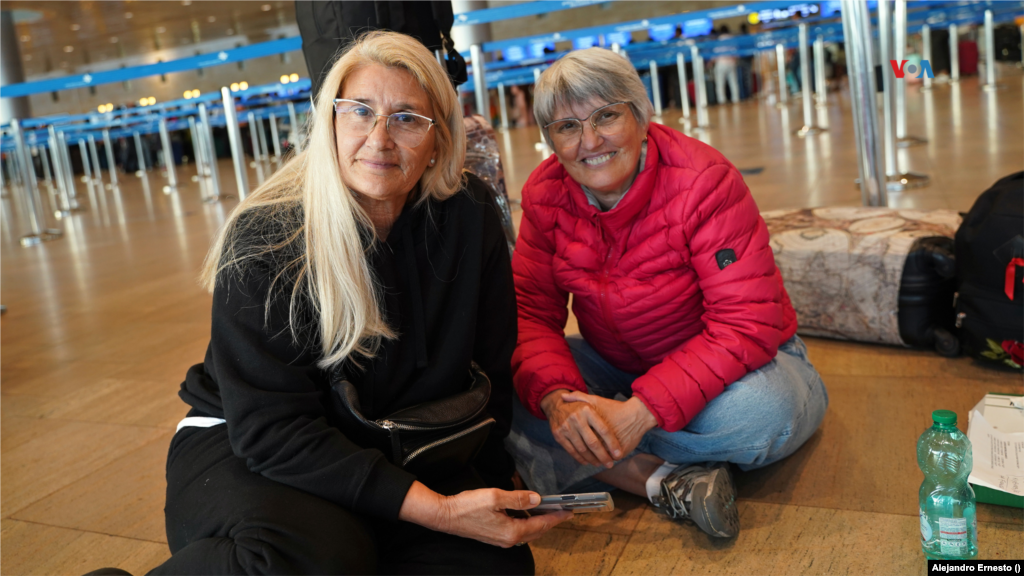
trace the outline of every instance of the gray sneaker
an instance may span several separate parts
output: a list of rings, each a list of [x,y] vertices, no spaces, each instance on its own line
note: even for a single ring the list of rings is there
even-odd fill
[[[655,503],[657,511],[673,519],[681,521],[691,521],[712,537],[727,538],[735,537],[739,532],[739,519],[736,504],[736,489],[727,464],[719,462],[709,466],[693,465],[680,465],[661,481],[660,495]],[[687,495],[691,495],[690,502],[686,502]]]

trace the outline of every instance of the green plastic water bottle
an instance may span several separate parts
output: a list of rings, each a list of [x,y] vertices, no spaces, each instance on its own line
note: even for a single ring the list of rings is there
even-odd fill
[[[917,443],[917,459],[924,476],[919,492],[920,522],[923,550],[926,557],[933,560],[974,559],[978,554],[977,539],[976,504],[974,492],[967,479],[972,469],[972,450],[969,438],[956,427],[957,417],[955,412],[947,410],[937,410],[932,413],[933,425],[922,434]]]

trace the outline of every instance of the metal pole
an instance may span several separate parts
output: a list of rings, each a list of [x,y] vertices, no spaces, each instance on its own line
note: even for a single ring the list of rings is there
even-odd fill
[[[67,186],[63,164],[64,161],[63,156],[60,152],[60,141],[56,132],[55,127],[51,125],[48,129],[49,135],[49,149],[53,160],[54,180],[56,182],[60,201],[54,212],[55,217],[60,219],[71,215],[71,201]]]
[[[249,128],[251,144],[253,149],[254,161],[252,164],[256,170],[258,183],[261,185],[265,182],[265,179],[262,167],[262,160],[260,152],[259,139],[257,132],[256,120],[254,112],[250,111],[247,115],[248,126]]]
[[[886,177],[890,182],[896,177],[898,170],[896,163],[896,147],[894,127],[894,121],[893,74],[886,74],[883,69],[883,127],[885,170]],[[879,40],[880,46],[879,51],[881,64],[888,63],[891,58],[892,31],[891,26],[891,8],[888,0],[879,0],[878,4]]]
[[[996,83],[995,52],[994,39],[993,14],[991,9],[987,9],[984,13],[985,70],[985,83],[982,88],[987,91],[997,90],[1004,87]]]
[[[782,43],[775,45],[779,87],[779,101],[777,107],[782,108],[788,106],[788,88],[786,80],[785,59],[785,49]]]
[[[270,156],[264,126],[264,122],[262,116],[256,120],[256,127],[262,160],[269,162]]]
[[[798,136],[802,137],[819,133],[825,130],[814,126],[810,67],[811,68],[810,56],[808,43],[809,39],[807,24],[801,22],[798,26],[801,79],[801,91],[803,103],[803,126],[794,133]]]
[[[654,109],[655,117],[661,118],[662,113],[662,103],[660,89],[660,81],[657,64],[653,59],[649,63]]]
[[[825,49],[823,36],[819,35],[813,43],[813,51],[815,75],[816,103],[817,107],[822,108],[826,107],[827,103],[827,86],[824,56]]]
[[[102,170],[99,159],[95,138],[93,134],[88,135],[88,146],[93,165],[93,174],[100,189],[103,190]]]
[[[190,115],[188,119],[189,128],[197,173],[196,178],[199,184],[200,201],[206,201],[207,197],[205,175],[206,174],[205,161],[206,156],[204,151],[201,137],[198,130],[196,121],[194,116]]]
[[[878,144],[875,76],[872,58],[870,18],[865,3],[860,0],[842,0],[841,14],[850,80],[851,97],[858,154],[858,167],[863,204],[867,206],[887,206],[887,196],[884,177],[881,167],[881,151]]]
[[[472,69],[474,78],[474,84],[475,98],[477,113],[485,117],[490,123],[489,112],[489,106],[484,65],[484,59],[482,48],[479,44],[473,44],[471,48]]]
[[[136,130],[133,134],[133,140],[135,145],[137,156],[138,172],[144,173],[148,170],[146,165],[146,161],[140,135]]]
[[[928,24],[924,24],[921,31],[922,39],[922,59],[930,61],[931,59],[931,42],[930,27]],[[932,88],[933,79],[926,74],[923,77],[922,91],[930,91]]]
[[[64,132],[58,130],[57,135],[59,146],[59,150],[62,156],[62,165],[64,169],[64,176],[67,186],[68,196],[70,200],[70,211],[78,211],[83,209],[80,205],[77,198],[77,192],[69,148]]]
[[[301,128],[298,124],[297,116],[294,104],[293,102],[288,102],[287,106],[289,115],[290,131],[289,138],[297,153],[302,150],[302,143],[303,141]]]
[[[203,142],[203,148],[206,154],[206,164],[209,170],[208,174],[210,178],[210,187],[211,191],[207,198],[207,202],[212,202],[217,200],[221,197],[219,179],[218,161],[212,135],[212,128],[210,124],[208,111],[205,104],[200,104],[198,108],[201,126],[202,124],[200,138]]]
[[[690,107],[688,97],[687,76],[685,66],[685,57],[683,52],[679,52],[676,59],[678,76],[679,77],[680,97],[682,112],[682,116],[679,120],[680,123],[686,123],[690,118]]]
[[[544,136],[544,127],[538,124],[539,134],[540,138],[539,142],[534,145],[535,149],[542,152],[547,153],[549,149],[547,142]],[[533,73],[535,82],[535,86],[539,81],[541,74],[540,68],[534,68]]]
[[[52,192],[54,188],[53,173],[50,166],[48,145],[39,148],[39,154],[42,166],[44,177],[48,187]]]
[[[229,88],[223,86],[221,91],[226,123],[232,155],[239,200],[244,200],[248,192],[248,181],[241,146],[241,136],[234,104],[234,100]]]
[[[905,59],[907,36],[907,12],[906,0],[895,0],[894,23],[894,44],[893,57],[898,64]],[[906,108],[905,102],[906,96],[906,81],[895,82],[895,129],[897,142],[906,139],[907,135],[905,112]],[[882,61],[883,74],[889,71],[884,68],[886,61]]]
[[[178,183],[176,174],[173,151],[171,145],[166,120],[165,118],[161,118],[158,125],[164,161],[167,173],[168,185],[162,189],[166,195],[176,191]]]
[[[20,124],[18,119],[12,119],[10,123],[11,132],[15,142],[16,150],[22,175],[22,180],[26,183],[23,187],[27,208],[30,233],[24,236],[20,240],[21,245],[26,247],[38,244],[43,241],[51,240],[58,237],[44,230],[42,226],[43,219],[36,201],[36,189],[29,183],[34,183],[34,168],[29,157]]]
[[[501,128],[506,131],[509,129],[509,124],[505,88],[504,83],[499,83],[497,88],[499,103],[501,124]]]
[[[691,59],[693,67],[694,75],[696,103],[697,110],[698,130],[703,130],[709,128],[707,105],[706,80],[704,74],[704,61],[696,46],[691,46]]]
[[[104,142],[106,156],[108,164],[108,169],[110,177],[111,187],[115,187],[118,185],[117,172],[112,143],[108,129],[104,129],[102,133]]]
[[[269,116],[269,120],[271,133],[271,137],[274,151],[275,161],[280,162],[282,158],[281,144],[279,134],[277,115],[272,113]]]
[[[611,47],[609,48],[615,53],[621,55],[621,48],[620,44],[616,43],[612,43]]]
[[[85,139],[79,138],[78,143],[79,153],[81,158],[84,175],[90,197],[90,202],[96,202],[95,196],[95,184],[86,145]]]
[[[950,82],[959,82],[959,65],[958,42],[958,29],[957,24],[953,23],[949,25],[949,40],[950,62]]]

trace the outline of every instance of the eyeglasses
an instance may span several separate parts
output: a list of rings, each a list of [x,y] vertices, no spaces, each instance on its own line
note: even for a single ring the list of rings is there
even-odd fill
[[[435,124],[434,120],[414,113],[404,112],[389,115],[378,114],[369,106],[357,101],[337,98],[333,100],[335,109],[335,116],[338,129],[347,135],[360,137],[369,135],[374,129],[379,117],[386,118],[386,130],[396,144],[412,148],[421,144],[430,128]]]
[[[554,145],[559,148],[574,147],[579,143],[583,132],[583,122],[589,122],[596,133],[603,137],[617,135],[625,126],[625,115],[631,113],[628,102],[618,102],[597,108],[585,119],[568,118],[554,121],[544,126]]]

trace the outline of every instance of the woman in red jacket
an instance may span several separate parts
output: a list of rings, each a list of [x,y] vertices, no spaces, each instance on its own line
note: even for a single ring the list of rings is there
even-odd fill
[[[738,170],[714,149],[650,120],[653,109],[636,71],[628,61],[607,50],[592,48],[565,55],[542,75],[536,87],[534,113],[555,153],[533,172],[523,189],[523,218],[513,266],[518,303],[519,337],[513,359],[514,383],[519,397],[508,445],[527,484],[542,493],[579,492],[614,486],[646,497],[672,518],[688,519],[713,536],[733,537],[739,530],[730,462],[747,471],[791,455],[819,427],[828,403],[826,390],[796,334],[796,319],[773,258],[767,229]],[[582,336],[564,336],[569,293]]]

